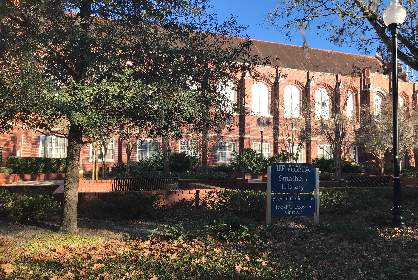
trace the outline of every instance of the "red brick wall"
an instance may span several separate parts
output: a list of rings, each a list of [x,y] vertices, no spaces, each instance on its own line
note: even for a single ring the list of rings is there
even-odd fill
[[[244,79],[240,73],[234,81],[240,91],[244,96],[244,108],[247,113],[251,113],[252,99],[252,84],[258,80],[266,84],[270,91],[269,100],[270,116],[260,116],[248,115],[244,117],[234,116],[234,123],[241,121],[240,126],[232,127],[229,132],[226,128],[221,135],[210,133],[208,141],[208,161],[209,165],[225,164],[217,162],[217,145],[219,141],[232,141],[236,143],[237,151],[241,142],[245,148],[253,148],[254,142],[260,142],[260,133],[257,121],[259,117],[272,122],[272,91],[276,69],[268,67],[257,68],[261,74],[262,78],[255,78],[248,75]],[[315,91],[319,88],[326,88],[330,94],[336,84],[337,78],[335,74],[312,72],[308,74],[305,70],[279,69],[283,78],[278,83],[278,96],[279,132],[280,136],[279,143],[279,151],[286,148],[286,144],[290,141],[291,134],[297,135],[300,129],[305,127],[305,121],[304,117],[294,118],[284,118],[284,89],[289,85],[294,85],[300,88],[303,102],[304,91],[309,77],[314,77],[309,92],[312,116],[312,128],[318,127],[319,123],[314,114],[315,102]],[[355,115],[359,117],[359,106],[361,101],[371,101],[373,92],[379,91],[390,92],[389,76],[378,73],[360,70],[354,77],[338,76],[338,79],[342,84],[340,91],[340,102],[343,103],[349,90],[353,92],[355,101]],[[0,135],[0,145],[3,149],[2,165],[4,164],[6,156],[19,154],[23,156],[39,156],[39,133],[19,129],[15,129],[12,135]],[[411,111],[416,105],[416,98],[413,100],[413,95],[416,91],[415,84],[399,80],[399,87],[400,95],[405,98],[406,105]],[[121,161],[126,163],[126,142],[122,142],[115,138],[115,162],[108,161],[108,167],[112,167],[117,162]],[[88,171],[93,167],[90,159],[90,143],[82,147],[80,169]],[[313,135],[310,154],[312,159],[317,158],[318,144],[326,144],[324,137],[320,135]],[[273,131],[272,126],[267,126],[263,134],[265,143],[270,143],[271,153],[273,150]],[[178,152],[179,147],[178,142],[172,140],[171,149]],[[132,154],[131,161],[136,161],[136,148]],[[295,120],[297,128],[294,132],[290,126]],[[359,127],[358,119],[352,124]],[[306,160],[306,144],[304,150],[304,160]],[[373,111],[373,104],[370,104],[370,110]]]

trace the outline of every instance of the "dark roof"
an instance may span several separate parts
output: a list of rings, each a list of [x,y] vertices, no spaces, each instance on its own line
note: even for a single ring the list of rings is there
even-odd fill
[[[269,58],[269,61],[265,64],[274,67],[302,70],[307,71],[340,74],[346,76],[358,76],[359,72],[364,69],[369,68],[371,73],[383,73],[383,65],[377,58],[370,56],[360,55],[310,48],[306,48],[299,46],[255,40],[251,39],[252,44],[251,49],[251,55],[260,55],[260,58]],[[245,39],[235,37],[236,43]]]

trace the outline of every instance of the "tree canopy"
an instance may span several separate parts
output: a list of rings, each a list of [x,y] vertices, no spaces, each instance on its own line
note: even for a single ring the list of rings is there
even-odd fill
[[[31,0],[23,1],[5,0],[0,15],[0,61],[1,65],[0,82],[1,101],[5,106],[2,115],[5,122],[13,120],[32,128],[47,128],[65,135],[68,139],[67,158],[67,171],[64,192],[64,218],[62,226],[63,231],[76,231],[76,217],[80,150],[83,144],[119,131],[123,123],[132,123],[149,128],[150,133],[162,133],[168,130],[180,132],[182,127],[212,120],[201,112],[209,112],[219,98],[216,82],[231,77],[244,66],[249,43],[238,44],[231,41],[231,37],[218,35],[238,35],[242,28],[232,20],[221,24],[217,23],[212,15],[206,13],[206,0],[191,1],[181,0],[148,1],[140,0],[105,1],[101,0]],[[236,63],[239,57],[241,63]]]
[[[383,20],[383,12],[388,6],[390,1],[372,0],[350,0],[346,1],[340,0],[293,0],[289,1],[282,1],[277,6],[268,16],[266,20],[275,26],[289,38],[293,36],[295,31],[308,29],[317,30],[317,34],[327,37],[330,41],[337,45],[342,45],[355,46],[360,50],[366,53],[372,51],[376,51],[376,45],[378,45],[378,51],[385,55],[389,54],[392,47],[391,36]],[[398,54],[399,59],[412,68],[418,71],[418,50],[417,46],[418,40],[417,32],[418,5],[416,1],[400,1],[407,11],[407,16],[405,21],[402,25],[398,37],[399,41]]]

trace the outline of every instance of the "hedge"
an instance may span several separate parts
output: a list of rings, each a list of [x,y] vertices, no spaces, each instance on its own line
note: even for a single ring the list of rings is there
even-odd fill
[[[66,158],[52,158],[30,157],[17,157],[11,156],[6,158],[6,167],[11,168],[14,174],[40,174],[61,173],[65,173],[66,163]]]

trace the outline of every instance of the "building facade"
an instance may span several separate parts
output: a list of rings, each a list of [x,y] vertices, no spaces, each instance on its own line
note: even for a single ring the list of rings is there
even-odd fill
[[[355,131],[361,126],[361,108],[366,106],[371,114],[380,115],[382,101],[391,95],[391,74],[386,72],[384,63],[377,57],[349,54],[253,40],[252,52],[267,59],[268,63],[254,67],[256,71],[239,73],[233,80],[224,81],[219,88],[243,113],[237,113],[226,123],[224,131],[216,134],[209,132],[205,138],[185,134],[185,138],[178,141],[170,141],[170,150],[198,157],[209,165],[229,164],[236,154],[248,147],[267,157],[285,151],[295,153],[295,161],[311,163],[317,157],[332,158],[331,146],[320,128],[324,120],[331,122],[337,113],[344,114],[348,128],[345,143],[345,157],[357,162],[365,158],[353,144]],[[66,157],[66,139],[58,135],[49,135],[42,131],[26,130],[16,127],[10,134],[0,136],[1,163],[5,166],[6,156],[37,157]],[[409,81],[405,78],[399,80],[399,107],[409,113],[416,109],[418,88],[416,84]],[[115,136],[108,141],[106,158],[109,167],[119,162],[127,162],[126,147],[128,143]],[[131,155],[130,161],[137,161],[145,157],[150,157],[161,149],[161,139],[145,139],[140,139]],[[93,149],[92,144],[87,144],[82,148],[80,170],[88,171],[92,169]],[[415,165],[415,156],[411,153],[407,163]],[[102,148],[99,148],[99,161],[103,158]],[[264,122],[264,131],[260,132],[260,122]],[[206,154],[202,155],[202,146],[207,147]],[[237,42],[242,39],[236,38]]]

